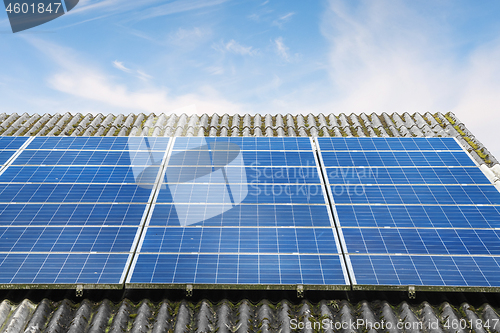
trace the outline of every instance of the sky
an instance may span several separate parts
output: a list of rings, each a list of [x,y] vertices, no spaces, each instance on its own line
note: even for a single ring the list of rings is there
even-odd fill
[[[12,34],[6,12],[0,14],[0,112],[35,113],[163,113],[258,113],[307,114],[435,112],[454,112],[489,150],[500,160],[499,128],[500,122],[500,1],[424,0],[348,0],[314,1],[292,0],[262,0],[254,1],[232,0],[81,0],[73,10],[55,20],[23,32]]]

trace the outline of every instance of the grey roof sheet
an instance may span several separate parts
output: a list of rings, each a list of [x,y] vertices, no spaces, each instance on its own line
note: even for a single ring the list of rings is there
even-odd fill
[[[316,332],[360,332],[384,332],[397,333],[401,332],[464,333],[473,331],[477,333],[498,332],[500,328],[498,309],[486,302],[475,307],[467,302],[453,301],[444,301],[434,304],[428,301],[417,303],[402,300],[392,305],[388,300],[352,301],[337,299],[322,300],[316,303],[297,300],[282,300],[274,303],[265,299],[256,303],[245,299],[234,302],[223,300],[213,303],[205,299],[197,301],[182,299],[175,301],[164,300],[155,302],[144,299],[135,303],[127,299],[114,303],[106,299],[95,302],[89,299],[51,301],[44,299],[37,303],[25,299],[16,304],[7,300],[0,302],[0,333],[122,333],[201,332],[237,333],[252,332],[265,333],[269,332],[286,333],[294,331],[311,333]],[[489,320],[490,330],[477,327],[461,329],[460,325],[471,323],[485,323]],[[301,322],[305,328],[300,329]]]

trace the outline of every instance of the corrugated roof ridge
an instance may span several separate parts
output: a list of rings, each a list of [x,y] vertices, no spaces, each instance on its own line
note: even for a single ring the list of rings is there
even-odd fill
[[[71,333],[119,333],[128,332],[132,333],[189,332],[212,332],[217,331],[221,333],[252,332],[292,332],[294,323],[312,323],[319,322],[323,319],[331,319],[333,324],[355,322],[360,318],[367,325],[374,325],[383,321],[391,324],[392,328],[387,328],[387,332],[400,332],[397,323],[407,324],[405,331],[414,333],[423,331],[436,332],[443,332],[443,319],[453,322],[482,320],[483,324],[488,319],[492,322],[498,320],[499,316],[493,307],[486,303],[477,309],[465,302],[455,307],[446,302],[432,306],[428,302],[412,305],[407,302],[392,305],[385,301],[363,301],[352,303],[346,300],[323,300],[317,303],[303,301],[299,304],[291,304],[285,299],[274,305],[265,299],[256,304],[244,299],[234,303],[227,300],[213,303],[205,299],[195,303],[184,300],[173,302],[166,300],[154,303],[145,298],[137,304],[125,299],[116,305],[106,300],[95,303],[85,299],[76,304],[66,300],[55,303],[45,299],[37,305],[25,299],[19,304],[14,304],[6,300],[0,303],[0,329],[5,333],[31,333],[35,332],[54,333],[66,332]],[[310,327],[300,331],[309,332],[317,332],[314,328]],[[340,331],[332,328],[326,332]]]
[[[389,136],[416,137],[448,136],[455,137],[464,145],[472,156],[481,164],[485,163],[491,167],[499,163],[486,148],[452,112],[439,113],[393,113],[389,116],[385,111],[380,114],[351,113],[348,117],[345,113],[325,115],[321,113],[317,115],[310,114],[304,115],[259,114],[211,115],[203,114],[202,116],[181,114],[133,114],[103,115],[99,113],[93,116],[89,113],[84,116],[80,113],[72,114],[67,112],[62,115],[58,113],[41,115],[35,114],[30,116],[26,113],[19,115],[15,112],[11,114],[4,113],[0,114],[0,135],[74,136],[141,136],[269,136],[326,136],[385,137]]]

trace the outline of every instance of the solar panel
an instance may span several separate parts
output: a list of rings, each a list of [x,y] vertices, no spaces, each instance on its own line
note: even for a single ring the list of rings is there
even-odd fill
[[[353,287],[357,289],[404,288],[412,284],[422,289],[446,288],[450,290],[460,290],[466,288],[500,287],[500,242],[498,228],[500,221],[500,194],[454,138],[318,138],[323,171],[326,176],[340,237]]]
[[[80,283],[93,288],[181,288],[189,283],[202,288],[238,288],[295,289],[298,284],[308,289],[366,289],[404,289],[410,285],[429,290],[498,290],[500,284],[500,193],[454,138],[346,138],[180,137],[176,138],[114,137],[0,137],[0,287],[35,287],[68,288]]]
[[[0,173],[0,283],[6,285],[41,285],[56,288],[85,284],[111,288],[122,287],[152,199],[152,194],[169,141],[169,138],[135,138],[37,137],[30,139],[27,143]]]
[[[419,138],[403,137],[395,138],[365,137],[361,138],[355,137],[349,137],[345,138],[341,137],[336,137],[331,140],[326,138],[320,138],[318,142],[322,152],[331,151],[338,151],[347,150],[351,151],[356,150],[365,150],[376,151],[380,150],[393,151],[417,151],[421,150],[436,151],[442,150],[459,151],[463,151],[462,147],[452,138],[438,138],[440,137],[427,138],[417,137]]]
[[[346,289],[349,283],[341,251],[310,139],[306,138],[176,138],[158,192],[127,281],[129,287],[174,286],[180,284],[200,284],[206,287],[225,285],[239,285],[281,288],[285,285],[305,284],[315,288],[327,288]]]

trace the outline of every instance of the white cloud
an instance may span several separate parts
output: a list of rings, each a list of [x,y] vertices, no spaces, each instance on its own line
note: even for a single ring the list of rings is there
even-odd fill
[[[144,72],[140,70],[137,70],[137,75],[138,75],[137,77],[142,80],[147,81],[145,80],[153,79],[153,77],[151,75],[147,74]]]
[[[299,60],[300,59],[300,55],[299,54],[295,54],[291,55],[289,51],[289,47],[286,46],[284,42],[283,37],[279,37],[274,40],[275,52],[284,60],[287,62],[294,62]]]
[[[274,40],[275,44],[278,55],[279,55],[284,59],[288,62],[290,57],[288,53],[289,48],[285,46],[284,42],[282,37],[280,37]]]
[[[330,111],[335,113],[380,112],[447,112],[452,110],[491,151],[500,158],[500,147],[498,143],[497,125],[500,121],[500,74],[500,40],[492,41],[490,45],[473,50],[463,61],[456,58],[456,51],[450,47],[459,42],[461,37],[453,36],[438,14],[435,18],[425,16],[399,2],[381,0],[377,1],[361,1],[360,5],[349,8],[338,1],[332,0],[323,21],[322,31],[330,42],[330,76],[335,85],[334,95],[330,104]]]
[[[213,48],[219,51],[224,52],[229,52],[234,54],[245,55],[253,56],[257,54],[258,54],[258,50],[255,49],[254,50],[252,46],[244,46],[237,42],[233,39],[226,43],[222,41],[219,43],[213,45]]]
[[[113,62],[113,66],[118,69],[126,73],[130,73],[135,75],[138,78],[144,81],[154,78],[152,76],[147,74],[143,71],[141,70],[133,70],[129,68],[126,67],[123,62],[121,62],[116,60],[114,61]]]
[[[283,25],[289,21],[291,20],[292,16],[296,15],[295,14],[294,12],[290,12],[281,16],[277,19],[272,22],[273,27],[274,26],[278,26],[279,28],[283,28]]]
[[[164,16],[188,11],[201,9],[222,4],[230,0],[179,0],[171,2],[148,9],[138,13],[136,17],[134,17],[135,20],[139,20],[150,19],[150,18]]]
[[[224,99],[217,91],[210,87],[202,86],[195,89],[195,93],[172,95],[168,88],[145,84],[141,87],[133,89],[125,84],[114,82],[112,77],[97,69],[87,65],[81,60],[79,55],[69,49],[37,39],[29,38],[28,40],[58,66],[57,72],[49,76],[47,82],[51,88],[73,97],[72,99],[92,105],[96,105],[100,109],[111,110],[124,113],[133,112],[167,112],[195,104],[197,111],[201,113],[227,113],[231,114],[245,112],[244,108],[240,105]],[[143,76],[150,76],[142,72]]]
[[[131,73],[132,71],[132,70],[128,68],[123,65],[123,62],[120,62],[116,60],[114,61],[113,62],[113,66],[118,69],[122,71],[127,73]]]
[[[224,74],[225,71],[223,67],[217,66],[211,66],[206,68],[206,71],[212,75],[219,75]]]
[[[169,35],[169,41],[176,44],[183,44],[187,43],[196,42],[207,37],[211,35],[211,30],[198,27],[193,27],[195,28],[189,29],[180,28]]]

